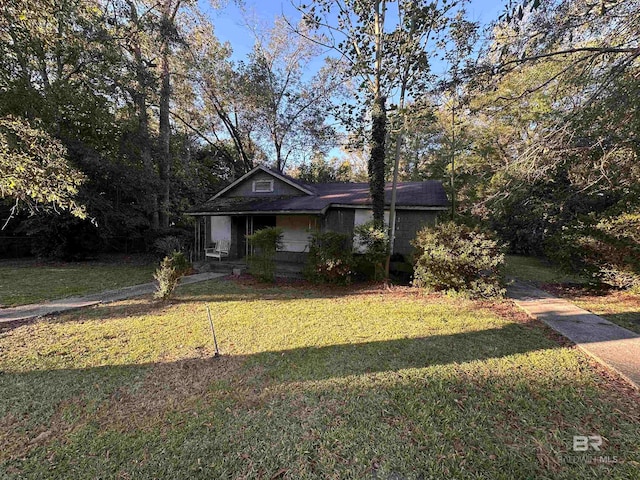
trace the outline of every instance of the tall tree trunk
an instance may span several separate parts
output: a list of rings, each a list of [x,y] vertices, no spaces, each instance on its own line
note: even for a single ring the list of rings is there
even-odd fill
[[[160,98],[159,130],[160,138],[160,155],[159,164],[161,208],[161,224],[162,228],[168,228],[171,210],[170,197],[171,171],[171,156],[170,103],[171,91],[169,58],[171,54],[171,42],[172,32],[175,27],[175,17],[182,1],[165,0],[161,22],[162,38],[160,51],[161,55],[161,68],[160,77],[161,81]]]
[[[159,163],[160,183],[160,196],[162,200],[160,211],[161,211],[161,226],[164,228],[169,228],[170,209],[170,184],[171,164],[170,139],[171,135],[170,128],[170,100],[171,90],[170,79],[168,43],[164,43],[162,55],[161,66],[160,114],[160,159]]]
[[[372,126],[370,148],[370,155],[368,167],[370,191],[372,202],[374,224],[379,228],[384,228],[385,180],[385,149],[387,132],[386,111],[386,98],[382,93],[382,70],[384,23],[386,8],[386,0],[376,0],[374,8],[375,60],[375,72],[373,84],[373,95]]]
[[[140,152],[144,170],[148,181],[146,199],[147,205],[146,209],[150,218],[151,228],[158,231],[160,225],[158,197],[156,190],[156,180],[157,174],[154,165],[151,146],[151,139],[149,133],[149,123],[147,109],[146,94],[141,93],[136,100],[138,111],[138,131],[140,142]]]
[[[284,167],[282,156],[282,144],[276,140],[274,143],[275,143],[276,155],[276,170],[282,173],[283,173]]]
[[[141,28],[135,2],[128,0],[130,16],[137,31],[132,36],[132,51],[135,61],[136,80],[138,85],[137,90],[132,95],[136,106],[138,119],[138,138],[141,158],[147,181],[145,188],[145,209],[150,221],[152,230],[158,230],[160,225],[157,186],[157,176],[152,153],[151,137],[149,131],[149,126],[147,94],[147,70],[142,55],[138,33]]]
[[[386,101],[384,96],[375,97],[372,114],[372,126],[370,148],[370,155],[368,167],[370,191],[372,200],[373,220],[377,227],[384,228],[385,182],[385,154],[386,132],[387,128],[386,119]]]
[[[404,133],[406,126],[406,113],[404,107],[406,84],[402,84],[398,111],[401,116],[401,122],[399,131],[397,135],[393,171],[391,199],[389,214],[389,249],[385,264],[385,278],[389,279],[390,267],[390,260],[395,245],[396,221],[397,188],[399,172],[399,166],[402,149],[402,145]]]

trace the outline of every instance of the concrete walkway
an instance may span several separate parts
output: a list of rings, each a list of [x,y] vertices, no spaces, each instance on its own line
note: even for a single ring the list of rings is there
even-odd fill
[[[636,387],[640,389],[640,335],[612,323],[605,319],[578,307],[566,300],[555,297],[548,293],[522,282],[516,281],[507,290],[509,297],[531,317],[541,320],[558,332],[572,341],[585,352],[607,367],[614,370]]]
[[[83,296],[79,296],[49,301],[39,304],[32,304],[9,308],[0,309],[0,325],[5,325],[14,322],[21,322],[35,318],[67,311],[94,305],[113,302],[153,293],[156,289],[156,283],[147,283]],[[183,277],[180,281],[180,286],[219,278],[226,275],[222,273],[207,272]]]

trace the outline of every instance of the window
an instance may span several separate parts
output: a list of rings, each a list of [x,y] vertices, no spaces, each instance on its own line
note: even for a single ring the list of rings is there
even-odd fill
[[[273,192],[274,188],[274,180],[255,180],[253,183],[253,192],[258,193],[266,193]]]

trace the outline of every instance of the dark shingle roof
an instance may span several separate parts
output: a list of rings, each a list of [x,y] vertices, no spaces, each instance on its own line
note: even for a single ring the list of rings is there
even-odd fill
[[[279,197],[226,197],[222,196],[211,200],[190,210],[189,213],[289,212],[299,212],[320,213],[332,205],[351,206],[364,206],[371,205],[368,183],[340,183],[306,184],[292,179],[316,194],[310,195]],[[397,188],[397,204],[398,208],[407,207],[445,207],[449,204],[441,181],[429,180],[420,182],[399,182]],[[385,190],[385,203],[389,206],[391,198],[391,184],[387,183]]]

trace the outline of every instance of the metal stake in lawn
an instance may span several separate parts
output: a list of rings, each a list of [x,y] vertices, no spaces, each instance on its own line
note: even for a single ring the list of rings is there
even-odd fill
[[[214,357],[219,357],[220,353],[218,347],[215,331],[211,315],[210,308],[207,304],[207,309],[208,317],[211,329],[214,342],[215,350]]]

